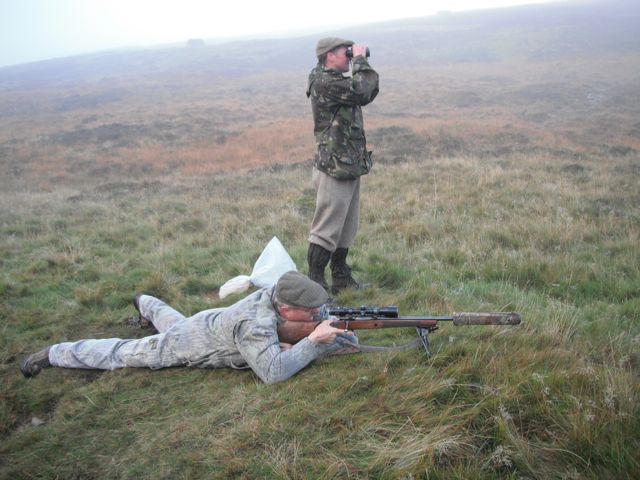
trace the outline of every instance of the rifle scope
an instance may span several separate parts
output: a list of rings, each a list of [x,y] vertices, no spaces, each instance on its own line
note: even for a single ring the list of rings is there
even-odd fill
[[[368,307],[363,305],[358,308],[356,307],[344,307],[336,306],[327,308],[329,315],[340,317],[367,317],[390,318],[398,318],[398,314],[399,310],[397,306],[377,307]]]

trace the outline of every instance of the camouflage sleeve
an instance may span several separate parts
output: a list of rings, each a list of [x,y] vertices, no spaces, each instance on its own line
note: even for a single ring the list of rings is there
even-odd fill
[[[236,346],[247,363],[263,382],[271,384],[286,380],[305,367],[314,360],[328,355],[342,347],[339,341],[333,344],[316,344],[306,338],[297,343],[290,349],[285,351],[281,350],[277,333],[274,329],[249,321],[245,321],[238,324],[235,336]]]
[[[360,56],[355,58],[353,62],[352,75],[354,83],[359,83],[357,90],[365,92],[363,102],[359,105],[365,105],[374,100],[379,92],[379,75],[369,64],[367,60],[363,57]]]
[[[362,57],[356,57],[353,64],[352,77],[330,77],[323,79],[323,88],[318,93],[326,99],[339,104],[345,104],[351,106],[364,106],[374,100],[378,93],[379,77],[376,71],[368,64],[367,60]]]

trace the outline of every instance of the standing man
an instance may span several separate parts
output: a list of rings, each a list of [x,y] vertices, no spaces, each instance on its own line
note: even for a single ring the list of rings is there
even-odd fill
[[[313,181],[317,192],[316,207],[310,230],[308,256],[310,278],[329,290],[324,274],[325,268],[329,262],[332,276],[332,293],[337,294],[342,288],[359,288],[346,261],[348,251],[356,235],[359,219],[360,197],[360,176],[369,173],[372,164],[371,152],[367,150],[361,107],[370,103],[378,94],[378,75],[367,62],[368,47],[340,38],[322,38],[316,48],[318,63],[309,76],[307,95],[311,100],[317,149],[314,159]],[[352,73],[350,77],[343,74],[348,72],[352,63]]]

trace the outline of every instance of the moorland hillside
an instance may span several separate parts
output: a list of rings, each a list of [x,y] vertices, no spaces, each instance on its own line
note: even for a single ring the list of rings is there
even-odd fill
[[[625,153],[640,150],[640,73],[639,8],[631,1],[601,2],[572,2],[451,14],[444,12],[436,16],[377,24],[330,32],[369,43],[372,51],[371,63],[381,72],[381,95],[367,110],[368,135],[379,162],[396,161],[415,157],[465,154],[496,155],[518,152],[545,151],[552,155]],[[305,96],[306,76],[313,63],[314,37],[238,41],[201,47],[179,47],[113,51],[0,68],[0,150],[2,174],[18,178],[34,170],[60,183],[82,174],[98,178],[124,172],[197,172],[305,162],[313,149],[309,104]]]

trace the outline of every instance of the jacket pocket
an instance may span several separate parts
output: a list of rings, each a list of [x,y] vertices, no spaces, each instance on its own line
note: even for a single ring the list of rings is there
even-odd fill
[[[353,180],[368,173],[371,169],[372,164],[370,151],[364,152],[359,156],[339,156],[320,146],[314,158],[314,164],[317,169],[339,180]]]

